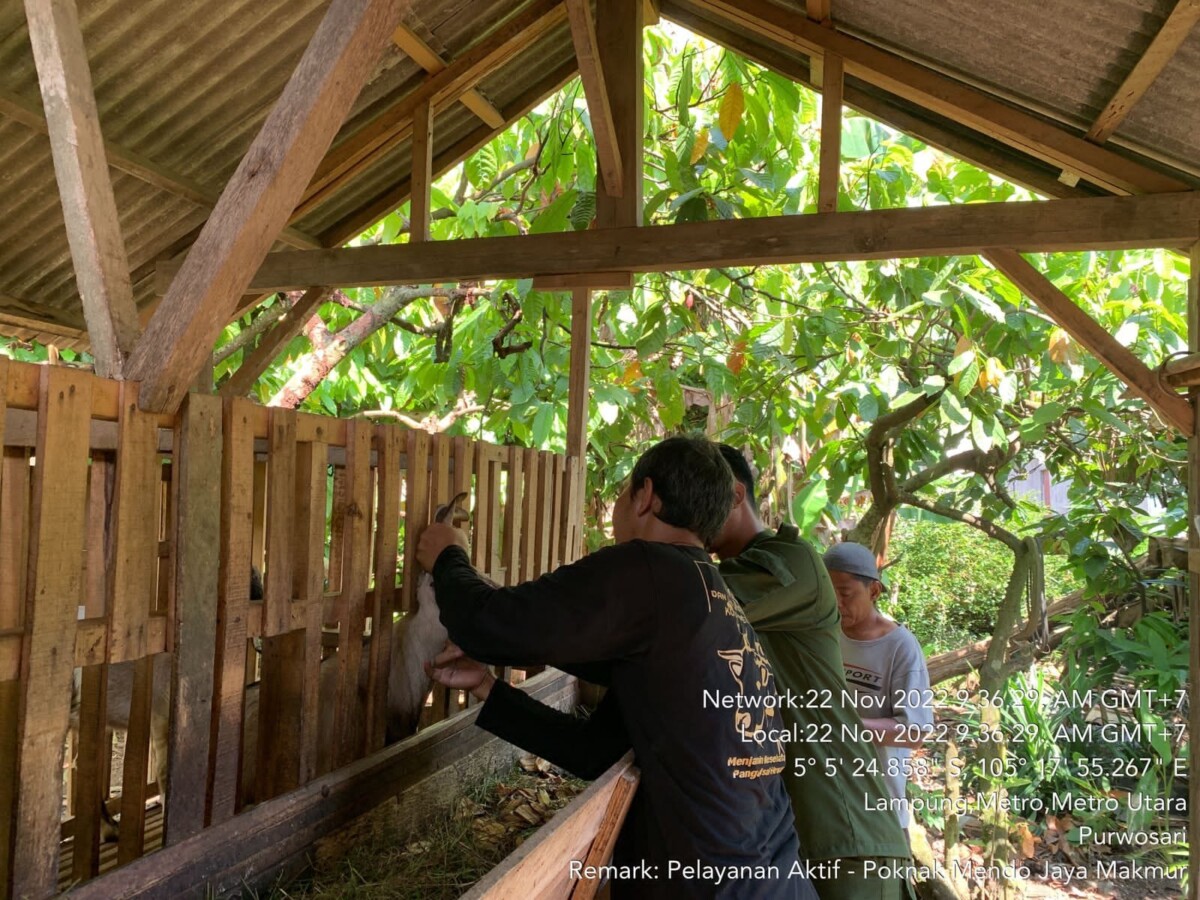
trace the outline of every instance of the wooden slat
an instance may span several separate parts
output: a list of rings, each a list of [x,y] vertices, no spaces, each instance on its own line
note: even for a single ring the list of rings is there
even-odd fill
[[[260,803],[300,786],[301,722],[303,713],[306,642],[305,631],[299,630],[263,637],[262,676],[259,688],[257,756],[255,770],[255,800]]]
[[[401,452],[405,433],[394,425],[375,426],[378,451],[378,495],[374,555],[374,587],[370,607],[372,625],[367,692],[367,750],[372,753],[383,746],[386,736],[388,676],[392,665],[392,647],[393,613],[396,608],[396,591],[401,491]]]
[[[340,593],[343,577],[346,513],[346,509],[349,502],[347,473],[344,465],[335,467],[333,472],[332,487],[333,497],[330,524],[328,591]]]
[[[584,859],[604,822],[615,792],[632,767],[631,754],[614,765],[514,852],[476,884],[472,890],[462,896],[462,900],[506,900],[510,898],[526,898],[530,900],[546,900],[571,896],[572,888],[580,883],[571,881],[569,867],[562,861]]]
[[[297,447],[296,467],[294,541],[296,552],[293,589],[297,602],[293,610],[295,627],[304,628],[305,640],[303,695],[301,703],[299,773],[300,783],[306,783],[317,775],[321,631],[323,614],[325,519],[327,485],[326,466],[328,447],[324,443],[302,442]]]
[[[393,33],[392,38],[394,43],[411,57],[420,66],[431,74],[436,74],[446,69],[447,65],[440,55],[430,47],[415,33],[401,24]],[[459,98],[460,102],[493,129],[503,129],[506,124],[503,114],[498,110],[475,89],[469,89]]]
[[[601,184],[608,196],[621,197],[624,183],[621,151],[618,145],[609,93],[606,83],[605,70],[608,61],[602,61],[590,3],[586,0],[565,0],[572,39],[586,98],[596,151]]]
[[[550,571],[554,570],[564,562],[562,534],[566,489],[566,456],[556,455],[554,459],[554,481],[553,500],[551,510],[550,533]]]
[[[568,456],[585,457],[587,450],[587,428],[591,397],[589,389],[590,379],[592,321],[592,304],[589,290],[578,289],[572,292],[572,314],[566,450]]]
[[[101,807],[108,793],[108,785],[102,779],[104,768],[103,755],[112,753],[106,732],[107,666],[97,665],[82,668],[79,701],[78,747],[76,761],[72,873],[76,880],[86,880],[98,874],[100,861]]]
[[[838,55],[830,53],[824,56],[823,92],[822,97],[820,143],[818,211],[824,213],[837,211],[841,163],[842,107],[844,81],[842,61]]]
[[[252,403],[237,398],[223,402],[223,443],[221,491],[221,542],[213,705],[213,726],[208,823],[215,824],[230,818],[238,809],[244,712],[245,666],[249,604],[250,548],[252,533],[254,462],[253,457]]]
[[[453,493],[456,494],[465,492],[470,494],[472,490],[472,478],[474,470],[474,455],[471,443],[466,437],[456,436],[452,440],[452,453],[454,466],[453,477]]]
[[[1161,28],[1156,34],[1149,46],[1093,123],[1086,135],[1089,140],[1102,143],[1110,137],[1167,65],[1200,19],[1200,0],[1178,0]]]
[[[419,568],[416,559],[416,548],[420,532],[428,522],[429,496],[429,455],[430,451],[429,434],[419,429],[407,432],[407,483],[404,515],[405,527],[404,562],[401,607],[404,612],[415,612],[415,594]]]
[[[621,191],[614,194],[605,181],[606,174],[602,169],[597,173],[598,187],[596,194],[596,225],[600,228],[619,226],[639,227],[643,220],[642,187],[644,130],[644,79],[643,34],[645,15],[642,0],[609,0],[597,6],[595,23],[597,56],[604,61],[605,83],[615,136],[615,147],[621,162],[623,179]],[[559,274],[548,270],[545,274]]]
[[[527,581],[537,576],[537,561],[538,491],[540,482],[539,455],[537,449],[529,448],[524,451],[523,468],[523,484],[521,514],[521,540],[519,581]]]
[[[171,847],[204,828],[208,791],[217,632],[220,555],[222,525],[221,497],[223,437],[222,403],[214,396],[192,393],[185,402],[176,431],[174,470],[177,502],[174,519],[175,571],[174,653],[171,682],[171,720],[168,735],[167,793],[171,801],[164,818],[164,843]]]
[[[381,52],[399,18],[400,0],[334,0],[279,99],[230,181],[183,264],[183,268],[154,315],[128,363],[129,377],[143,380],[142,407],[156,411],[176,409],[247,286],[248,281],[284,227],[355,98],[373,70]]]
[[[340,640],[337,657],[338,675],[338,692],[335,716],[336,759],[338,765],[347,764],[362,755],[364,736],[358,686],[366,612],[366,593],[368,585],[371,526],[367,511],[372,477],[370,466],[371,434],[372,425],[367,420],[352,420],[349,425],[347,440],[348,505],[346,513],[343,585],[339,601]]]
[[[552,523],[554,488],[557,456],[548,452],[542,452],[540,456],[536,511],[536,542],[537,552],[534,575],[538,576],[551,570],[552,560]]]
[[[826,23],[831,17],[831,0],[806,0],[805,7],[806,13],[809,19],[819,23]]]
[[[264,635],[280,634],[291,630],[291,606],[293,594],[293,535],[291,525],[294,516],[296,451],[296,416],[293,410],[273,408],[270,412],[270,432],[267,468],[267,563],[264,580]]]
[[[21,668],[22,694],[19,713],[16,829],[20,836],[20,850],[12,861],[14,897],[46,898],[56,892],[62,784],[63,746],[67,730],[74,659],[70,648],[81,595],[88,457],[87,445],[93,376],[76,370],[46,366],[41,371],[36,468],[34,472],[29,573],[25,618],[26,635]]]
[[[69,245],[98,375],[121,377],[124,359],[133,349],[139,333],[128,263],[98,119],[89,66],[74,0],[27,0],[25,5],[28,30],[38,74]]]
[[[315,287],[307,290],[289,311],[261,337],[257,346],[244,359],[236,372],[220,386],[219,393],[223,396],[242,396],[248,393],[261,376],[284,349],[301,331],[330,293],[330,288]]]
[[[1200,230],[1200,192],[1150,196],[971,204],[848,212],[831,220],[814,214],[690,223],[649,228],[622,228],[437,242],[418,247],[402,244],[358,247],[324,251],[284,251],[272,254],[253,281],[262,290],[285,290],[309,284],[381,285],[608,271],[667,271],[731,266],[974,254],[990,248],[1011,248],[1023,252],[1054,252],[1191,245]]]
[[[1098,358],[1111,371],[1128,384],[1131,390],[1151,405],[1172,425],[1185,434],[1192,434],[1194,418],[1193,410],[1187,400],[1163,387],[1155,373],[1015,251],[996,249],[984,254],[985,258],[1015,284],[1063,329]]]
[[[256,448],[256,456],[253,467],[254,475],[252,502],[251,563],[262,574],[265,565],[266,543],[267,495],[267,461],[258,457]],[[268,425],[268,435],[270,430]]]
[[[433,152],[433,105],[427,101],[418,105],[413,114],[413,129],[411,145],[411,183],[409,242],[422,242],[430,240],[430,224]]]
[[[610,862],[620,830],[624,822],[640,779],[640,772],[631,764],[619,777],[613,787],[607,808],[584,862],[583,872],[596,871]],[[570,900],[593,900],[601,886],[599,878],[590,878],[585,876],[578,881],[570,895]]]
[[[138,384],[124,381],[121,390],[122,398],[118,442],[115,496],[113,510],[114,529],[110,597],[112,605],[108,652],[109,661],[117,662],[144,657],[148,652],[148,628],[151,608],[156,598],[154,585],[157,569],[158,527],[158,501],[161,470],[157,449],[157,433],[154,418],[138,409]]]
[[[6,897],[11,875],[12,831],[15,821],[19,723],[22,684],[19,680],[23,639],[22,628],[25,597],[26,553],[28,540],[30,471],[28,453],[22,449],[5,448],[0,463],[0,630],[10,631],[11,663],[6,663],[4,677],[0,679],[0,897]],[[8,361],[4,358],[0,363],[0,385],[5,384]]]
[[[495,488],[492,477],[492,468],[485,454],[483,442],[479,442],[476,446],[476,483],[475,503],[473,520],[472,565],[481,572],[488,573],[492,572],[489,538],[491,531],[491,497]]]
[[[504,513],[502,564],[507,572],[506,585],[515,585],[521,581],[521,547],[522,519],[523,473],[524,453],[522,448],[513,446],[508,448],[508,477]]]
[[[129,718],[123,759],[120,830],[118,844],[118,864],[125,864],[139,858],[145,850],[145,806],[149,768],[151,716],[153,694],[154,658],[147,656],[134,660]]]

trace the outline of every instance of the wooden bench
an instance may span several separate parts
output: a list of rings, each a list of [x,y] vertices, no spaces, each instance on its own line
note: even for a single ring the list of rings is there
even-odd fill
[[[599,879],[571,879],[569,865],[572,860],[582,861],[585,867],[605,865],[610,861],[615,843],[640,778],[631,752],[613,766],[479,882],[459,900],[591,900],[601,887]]]

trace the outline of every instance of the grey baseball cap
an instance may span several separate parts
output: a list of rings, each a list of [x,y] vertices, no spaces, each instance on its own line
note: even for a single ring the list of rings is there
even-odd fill
[[[829,571],[840,571],[878,581],[882,581],[874,552],[864,545],[852,542],[841,542],[832,547],[824,554],[824,564]]]

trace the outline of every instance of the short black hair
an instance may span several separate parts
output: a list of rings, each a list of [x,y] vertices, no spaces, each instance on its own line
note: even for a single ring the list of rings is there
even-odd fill
[[[745,487],[746,497],[752,507],[756,505],[756,501],[753,472],[743,453],[730,445],[719,442],[718,447],[722,456],[731,469],[734,478]]]
[[[732,472],[715,443],[700,435],[668,437],[646,451],[635,464],[630,481],[631,492],[640,489],[647,478],[652,479],[654,492],[662,502],[657,518],[670,525],[688,530],[695,534],[707,545],[718,536],[731,509],[734,497]]]

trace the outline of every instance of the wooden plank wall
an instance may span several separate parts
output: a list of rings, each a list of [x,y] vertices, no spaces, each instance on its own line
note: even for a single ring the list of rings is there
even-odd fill
[[[0,360],[0,897],[42,898],[97,875],[101,866],[101,803],[110,797],[111,725],[129,726],[118,802],[122,823],[115,861],[125,865],[161,842],[171,845],[382,748],[394,619],[415,605],[415,537],[434,509],[460,491],[468,491],[473,558],[484,573],[501,584],[516,584],[579,556],[578,464],[561,456],[357,420],[345,421],[261,407],[239,399],[198,398],[174,418],[140,412],[135,383],[120,384],[77,371]],[[442,690],[432,695],[422,724],[440,721],[467,706],[463,695]],[[63,753],[69,724],[76,728],[76,773],[64,798]],[[165,815],[146,812],[159,787],[158,756],[168,758]],[[264,598],[250,599],[251,566],[261,569]]]

